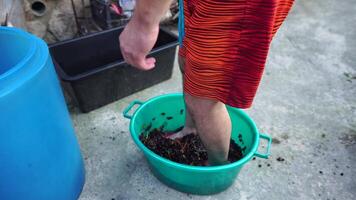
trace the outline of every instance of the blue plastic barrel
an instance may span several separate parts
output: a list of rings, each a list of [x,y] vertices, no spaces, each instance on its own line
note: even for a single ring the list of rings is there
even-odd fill
[[[26,32],[13,28],[0,27],[0,200],[73,200],[78,198],[84,185],[84,167],[80,150],[63,96],[46,43],[40,39]]]

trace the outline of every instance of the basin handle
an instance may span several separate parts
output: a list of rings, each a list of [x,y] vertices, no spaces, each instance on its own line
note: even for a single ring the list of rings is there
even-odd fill
[[[270,151],[272,140],[273,139],[269,136],[265,134],[261,133],[260,134],[260,140],[262,139],[266,139],[268,142],[267,146],[266,153],[262,154],[264,153],[259,153],[257,149],[255,153],[254,152],[255,156],[262,158],[267,159],[268,159],[269,155],[270,155]]]
[[[136,100],[133,101],[129,104],[127,108],[124,109],[123,114],[124,117],[130,119],[132,119],[132,116],[135,115],[137,109],[134,111],[132,115],[130,115],[128,114],[131,109],[136,105],[140,105],[137,107],[140,107],[143,103],[143,102]]]

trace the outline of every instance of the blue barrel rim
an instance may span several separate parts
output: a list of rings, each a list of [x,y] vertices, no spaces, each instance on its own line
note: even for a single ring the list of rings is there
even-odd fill
[[[22,37],[24,37],[30,41],[31,41],[31,45],[30,43],[29,48],[24,57],[12,67],[0,75],[0,81],[6,77],[11,75],[15,73],[20,69],[35,55],[37,47],[36,42],[36,41],[31,39],[32,36],[26,32],[20,29],[11,27],[0,27],[0,32],[4,31],[10,34],[16,34]]]
[[[0,38],[2,33],[17,37],[29,41],[27,53],[22,57],[24,58],[17,60],[19,61],[1,74],[0,75],[0,98],[12,92],[15,88],[19,87],[24,84],[35,76],[46,65],[47,59],[50,56],[47,45],[44,41],[37,37],[21,29],[10,27],[0,27]]]

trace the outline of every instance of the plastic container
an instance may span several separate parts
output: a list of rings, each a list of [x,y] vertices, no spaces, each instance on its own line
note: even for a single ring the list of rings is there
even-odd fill
[[[92,16],[96,24],[100,26],[100,28],[104,29],[108,29],[119,26],[125,25],[129,20],[129,18],[123,14],[121,15],[115,14],[117,13],[112,12],[110,7],[111,1],[95,0],[90,0]]]
[[[79,146],[71,122],[60,86],[49,53],[47,45],[40,39],[23,31],[13,28],[0,27],[0,147],[0,200],[74,200],[79,197],[84,183],[84,168]]]
[[[177,43],[177,37],[169,32],[161,29],[159,33],[158,40],[149,56],[156,57],[156,66],[153,70],[147,71],[141,71],[127,64],[123,59],[120,50],[118,39],[119,35],[124,27],[120,27],[67,41],[57,43],[50,46],[50,50],[58,73],[61,78],[66,84],[67,91],[79,106],[83,112],[88,112],[102,106],[141,90],[171,78]]]
[[[204,167],[184,165],[169,160],[159,156],[144,146],[139,139],[139,135],[145,131],[164,126],[164,130],[170,131],[175,130],[184,124],[185,114],[184,108],[185,108],[182,94],[167,94],[152,99],[144,103],[137,101],[132,102],[124,111],[124,117],[131,119],[130,126],[131,136],[138,147],[142,150],[148,161],[150,167],[153,173],[160,181],[177,190],[188,193],[204,195],[218,193],[226,189],[232,185],[237,175],[243,166],[245,164],[255,156],[262,158],[268,158],[272,139],[267,135],[259,133],[255,124],[251,118],[244,111],[231,107],[227,107],[232,123],[232,137],[242,148],[246,147],[246,151],[243,151],[244,157],[239,161],[225,165]],[[264,139],[268,141],[268,145],[264,154],[257,152],[260,139]],[[139,105],[132,115],[128,114],[135,105]],[[238,136],[241,133],[243,143],[239,141]],[[174,117],[168,121],[167,117]]]

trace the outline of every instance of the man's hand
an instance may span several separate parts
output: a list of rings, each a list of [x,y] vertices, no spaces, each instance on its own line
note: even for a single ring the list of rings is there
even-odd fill
[[[159,30],[159,26],[147,27],[143,25],[137,20],[134,17],[127,25],[124,30],[119,37],[121,50],[123,56],[126,62],[142,70],[149,70],[154,68],[156,60],[152,57],[150,58],[146,58],[147,54],[151,51],[157,39]]]
[[[155,64],[155,58],[146,58],[147,54],[151,51],[157,39],[159,30],[159,25],[160,19],[164,14],[168,10],[172,0],[137,0],[135,10],[132,18],[123,31],[119,38],[120,42],[121,51],[124,58],[126,62],[142,70],[148,70],[154,68]]]

